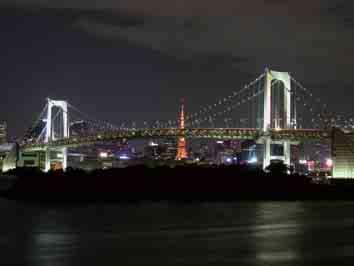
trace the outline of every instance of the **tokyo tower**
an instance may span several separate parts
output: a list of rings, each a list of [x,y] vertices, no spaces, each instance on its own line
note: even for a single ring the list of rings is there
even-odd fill
[[[179,137],[178,140],[178,144],[177,151],[176,160],[180,160],[185,159],[188,157],[186,149],[186,141],[185,137]],[[184,104],[184,100],[182,100],[182,102],[179,117],[179,127],[180,129],[184,129],[185,127],[185,121]]]

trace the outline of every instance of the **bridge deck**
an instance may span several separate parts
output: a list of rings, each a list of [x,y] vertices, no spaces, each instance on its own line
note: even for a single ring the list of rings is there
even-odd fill
[[[226,140],[231,139],[252,139],[256,140],[265,137],[270,137],[275,140],[292,140],[315,139],[326,139],[331,137],[331,132],[328,130],[306,129],[298,129],[270,130],[264,133],[262,130],[253,128],[188,128],[184,129],[174,128],[162,128],[158,129],[140,129],[124,130],[108,132],[104,132],[92,135],[84,136],[73,136],[69,138],[57,140],[46,143],[27,143],[21,146],[25,150],[41,150],[50,147],[54,148],[67,147],[75,147],[89,145],[97,143],[112,142],[124,139],[155,138],[178,137],[183,136],[187,138],[197,138]]]

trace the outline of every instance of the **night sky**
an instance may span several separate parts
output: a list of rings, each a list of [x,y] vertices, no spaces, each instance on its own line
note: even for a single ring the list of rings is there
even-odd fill
[[[99,0],[54,0],[50,1],[34,0],[2,0],[0,15],[0,119],[8,122],[10,136],[21,136],[44,106],[46,97],[65,99],[93,117],[118,124],[122,121],[137,120],[176,119],[180,97],[186,98],[187,111],[197,111],[199,106],[214,103],[216,99],[229,95],[247,82],[257,77],[267,66],[276,70],[290,72],[333,110],[350,115],[354,113],[354,14],[354,5],[353,1],[314,0],[310,1],[268,0],[229,1],[187,0]]]

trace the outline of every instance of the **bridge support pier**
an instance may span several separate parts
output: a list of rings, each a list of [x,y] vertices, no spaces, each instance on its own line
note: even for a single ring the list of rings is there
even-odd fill
[[[263,168],[266,168],[270,164],[272,160],[282,160],[285,164],[290,165],[290,141],[285,140],[273,141],[267,133],[269,129],[281,130],[282,129],[288,129],[292,128],[291,119],[291,78],[289,72],[280,72],[267,69],[265,71],[264,96],[263,125],[263,131],[265,134],[263,141],[264,146],[263,161]],[[272,102],[272,94],[275,92],[272,88],[272,81],[274,80],[282,82],[283,86],[282,90],[283,92],[283,98],[278,101]],[[277,145],[278,149],[273,149],[272,145]],[[271,153],[276,150],[275,154]]]
[[[45,167],[44,171],[47,172],[51,169],[51,158],[50,154],[51,156],[50,152],[51,152],[49,148],[48,147],[45,151]]]
[[[48,98],[47,101],[47,112],[46,127],[45,144],[56,139],[55,129],[54,127],[52,110],[55,106],[61,109],[62,123],[61,127],[59,127],[59,132],[56,133],[63,138],[69,138],[70,134],[69,126],[68,109],[69,104],[65,101],[52,100]],[[67,148],[54,149],[46,148],[45,151],[45,172],[49,171],[51,168],[52,162],[61,163],[61,167],[64,171],[67,167]],[[51,158],[54,153],[56,154],[56,158]]]
[[[290,147],[291,143],[288,141],[286,141],[283,143],[284,147],[284,160],[283,160],[286,165],[290,166],[291,160],[291,145]]]
[[[55,150],[47,148],[45,151],[45,167],[44,171],[47,172],[52,168],[52,162],[59,163],[61,163],[61,169],[63,169],[65,171],[67,167],[67,161],[68,153],[67,148],[60,148],[59,150],[57,149]],[[57,158],[52,158],[52,156],[55,151],[56,157]]]
[[[264,169],[270,164],[271,158],[270,160],[271,154],[271,140],[270,138],[266,138],[264,141],[263,148],[263,169]]]
[[[290,165],[291,159],[291,150],[290,145],[291,145],[290,141],[285,140],[283,141],[272,141],[270,137],[266,137],[263,142],[264,147],[263,152],[263,169],[264,169],[268,166],[269,166],[272,160],[279,160],[283,161],[285,165]],[[277,145],[280,147],[281,153],[276,154],[272,154],[272,145]]]
[[[63,156],[62,161],[62,169],[65,171],[67,167],[67,157],[68,153],[67,148],[62,148],[62,158]]]

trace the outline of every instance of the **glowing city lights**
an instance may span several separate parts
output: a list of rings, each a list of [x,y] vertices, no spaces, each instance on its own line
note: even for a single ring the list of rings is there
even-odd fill
[[[108,158],[108,153],[106,152],[100,152],[99,155],[100,158]]]
[[[248,159],[248,163],[253,164],[257,163],[258,161],[256,157],[252,157],[249,161]]]
[[[333,160],[329,158],[327,159],[326,160],[326,166],[328,167],[332,167],[333,165]]]
[[[119,159],[124,160],[129,160],[130,158],[130,157],[124,154],[122,155],[121,156],[120,154]]]

